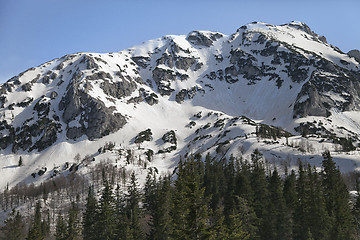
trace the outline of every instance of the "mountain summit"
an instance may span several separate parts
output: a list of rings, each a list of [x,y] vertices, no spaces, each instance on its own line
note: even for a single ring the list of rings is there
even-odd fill
[[[215,156],[248,155],[256,148],[263,150],[266,158],[275,163],[286,157],[308,159],[310,154],[316,166],[324,148],[334,151],[354,151],[359,142],[360,126],[360,63],[354,54],[345,54],[338,48],[327,43],[326,38],[315,33],[305,23],[295,22],[277,26],[256,22],[240,27],[233,35],[207,31],[193,31],[186,35],[174,36],[165,36],[119,52],[105,54],[93,53],[79,53],[63,56],[21,73],[0,86],[0,142],[2,171],[6,177],[0,185],[34,181],[30,174],[46,168],[46,173],[42,178],[49,177],[66,162],[72,162],[76,154],[92,156],[94,160],[117,159],[116,164],[125,163],[129,153],[149,160],[148,165],[166,171],[172,168],[176,159],[189,153],[208,153]],[[339,152],[338,159],[344,170],[354,169],[355,157]],[[96,151],[110,142],[121,155]],[[15,167],[20,155],[23,160],[25,167]],[[148,157],[151,152],[152,161]]]

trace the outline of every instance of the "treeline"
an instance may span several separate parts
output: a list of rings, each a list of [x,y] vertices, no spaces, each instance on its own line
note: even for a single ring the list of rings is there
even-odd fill
[[[180,161],[176,170],[177,176],[174,180],[169,176],[159,176],[153,171],[149,171],[144,187],[140,188],[134,172],[124,188],[113,179],[107,177],[99,195],[89,186],[85,207],[82,211],[79,203],[74,202],[66,215],[59,214],[52,234],[55,239],[127,239],[230,239],[257,240],[264,239],[289,240],[332,239],[336,240],[360,239],[358,220],[360,216],[360,198],[351,201],[349,193],[339,171],[328,151],[323,154],[322,171],[300,163],[298,170],[281,177],[276,169],[270,172],[266,171],[261,153],[256,149],[251,156],[251,161],[235,158],[225,159],[218,161],[207,155],[204,161],[201,155],[196,155]],[[51,237],[45,213],[39,218],[40,202],[28,231],[24,231],[21,215],[14,212],[3,229],[4,239],[22,239],[10,237],[15,232],[27,235],[27,239],[43,239]]]

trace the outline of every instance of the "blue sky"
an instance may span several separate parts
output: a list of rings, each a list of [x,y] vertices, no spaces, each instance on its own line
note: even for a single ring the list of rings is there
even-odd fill
[[[321,35],[325,35],[329,43],[337,46],[345,52],[354,49],[360,49],[360,1],[354,0],[333,1],[318,0],[288,1],[276,0],[272,1],[254,0],[243,1],[239,0],[191,0],[174,1],[168,0],[134,0],[128,1],[112,0],[0,0],[0,83],[4,82],[11,77],[31,67],[37,66],[47,61],[68,54],[78,52],[116,52],[148,40],[171,34],[186,34],[193,30],[206,30],[217,31],[227,34],[232,34],[241,26],[253,21],[261,21],[276,25],[286,23],[295,20],[305,22],[312,30]]]

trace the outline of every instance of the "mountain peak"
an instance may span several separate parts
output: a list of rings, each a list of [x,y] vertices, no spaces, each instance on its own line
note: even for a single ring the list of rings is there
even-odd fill
[[[158,161],[164,153],[170,160],[188,152],[208,152],[215,155],[219,152],[235,154],[240,145],[265,147],[257,144],[255,133],[260,124],[273,125],[288,131],[281,136],[299,135],[308,132],[327,139],[327,147],[331,147],[335,137],[342,138],[350,136],[356,144],[360,141],[360,133],[357,115],[347,114],[360,110],[359,62],[326,43],[304,23],[294,22],[277,26],[259,22],[254,22],[240,27],[235,34],[228,36],[217,32],[203,31],[193,31],[186,35],[168,35],[119,52],[111,53],[77,53],[64,56],[23,72],[0,86],[0,146],[1,152],[15,155],[21,154],[36,167],[38,161],[60,163],[64,158],[51,155],[55,147],[57,152],[66,151],[68,159],[82,146],[98,149],[108,141],[114,141],[131,151],[135,148],[141,154],[143,146],[135,146],[136,134],[150,128],[154,142],[145,143],[146,147],[157,153]],[[176,146],[161,139],[170,132],[177,137]],[[279,144],[278,148],[290,153],[289,146]],[[344,129],[337,129],[338,119],[346,119],[341,125]],[[281,131],[267,126],[268,131]],[[6,160],[0,161],[5,168]]]

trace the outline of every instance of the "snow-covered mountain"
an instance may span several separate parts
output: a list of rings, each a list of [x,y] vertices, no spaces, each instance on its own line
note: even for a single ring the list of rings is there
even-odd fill
[[[248,157],[257,147],[269,162],[290,167],[297,164],[298,159],[320,166],[322,152],[326,149],[330,150],[343,171],[356,170],[360,157],[356,148],[359,142],[360,129],[360,63],[357,50],[346,53],[327,43],[325,37],[317,35],[304,23],[297,22],[276,26],[264,23],[255,22],[241,27],[232,35],[206,31],[194,31],[186,35],[176,36],[165,36],[119,52],[105,54],[93,53],[76,53],[53,60],[19,74],[0,86],[0,166],[1,176],[0,187],[11,186],[21,182],[41,181],[55,175],[64,174],[69,171],[66,166],[75,162],[79,171],[84,171],[90,165],[103,160],[141,172],[150,167],[155,167],[161,172],[172,171],[179,158],[190,153],[210,154],[219,158],[230,155]],[[142,164],[133,164],[128,161],[131,157]],[[24,166],[18,167],[20,156]]]

